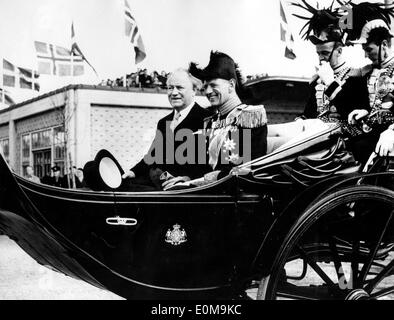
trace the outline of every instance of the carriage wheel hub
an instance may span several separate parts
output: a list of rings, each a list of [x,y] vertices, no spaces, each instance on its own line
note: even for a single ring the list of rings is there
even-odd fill
[[[354,289],[346,296],[345,300],[365,300],[369,298],[370,297],[368,293],[365,290],[361,289]]]

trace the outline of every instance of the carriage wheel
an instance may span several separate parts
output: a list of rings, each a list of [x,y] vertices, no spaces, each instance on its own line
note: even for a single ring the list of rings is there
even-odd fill
[[[299,218],[288,233],[275,258],[271,274],[260,282],[257,294],[257,299],[306,299],[310,300],[321,299],[335,299],[348,300],[385,298],[394,300],[394,191],[375,186],[361,185],[346,188],[325,197],[310,205]]]

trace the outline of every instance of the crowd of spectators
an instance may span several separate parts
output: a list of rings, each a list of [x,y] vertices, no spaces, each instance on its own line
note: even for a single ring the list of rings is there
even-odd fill
[[[261,73],[263,74],[249,75],[246,77],[246,82],[252,81],[268,77],[268,73]]]
[[[126,84],[124,84],[124,77],[120,77],[114,80],[110,79],[104,80],[101,81],[100,86],[121,87],[147,88],[157,88],[166,89],[166,85],[168,74],[166,71],[161,71],[160,75],[157,71],[155,71],[148,73],[147,69],[138,69],[137,72],[131,73],[126,76]],[[245,83],[266,77],[269,75],[266,72],[261,74],[251,75],[246,76]]]
[[[124,83],[124,76],[114,80],[108,79],[102,81],[99,85],[103,86],[120,87],[125,87],[148,88],[160,88],[165,89],[167,80],[168,73],[166,71],[162,71],[160,74],[156,71],[148,73],[147,69],[138,69],[137,72],[131,73],[126,76],[126,83]]]

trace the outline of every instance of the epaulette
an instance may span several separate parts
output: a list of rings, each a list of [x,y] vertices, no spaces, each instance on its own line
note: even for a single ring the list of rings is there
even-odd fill
[[[352,68],[350,72],[349,73],[349,77],[363,77],[367,74],[372,71],[373,67],[372,64],[368,64],[361,68]]]
[[[241,112],[236,116],[236,119],[235,124],[240,127],[245,128],[256,128],[261,127],[267,124],[267,117],[265,107],[262,105],[253,105],[249,106],[245,105],[241,105],[243,106],[237,107],[238,109],[242,108]]]

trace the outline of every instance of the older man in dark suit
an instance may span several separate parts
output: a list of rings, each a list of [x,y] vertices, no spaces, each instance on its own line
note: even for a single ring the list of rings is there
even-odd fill
[[[168,98],[173,110],[170,114],[159,120],[156,131],[156,135],[148,152],[140,162],[123,175],[123,179],[130,179],[131,183],[145,184],[144,178],[149,177],[148,182],[153,184],[158,189],[202,176],[211,169],[204,161],[199,161],[199,159],[205,159],[205,146],[199,143],[199,132],[203,129],[204,119],[211,115],[210,111],[203,108],[195,102],[195,96],[200,84],[198,79],[194,78],[186,69],[177,69],[168,76],[167,85]]]

